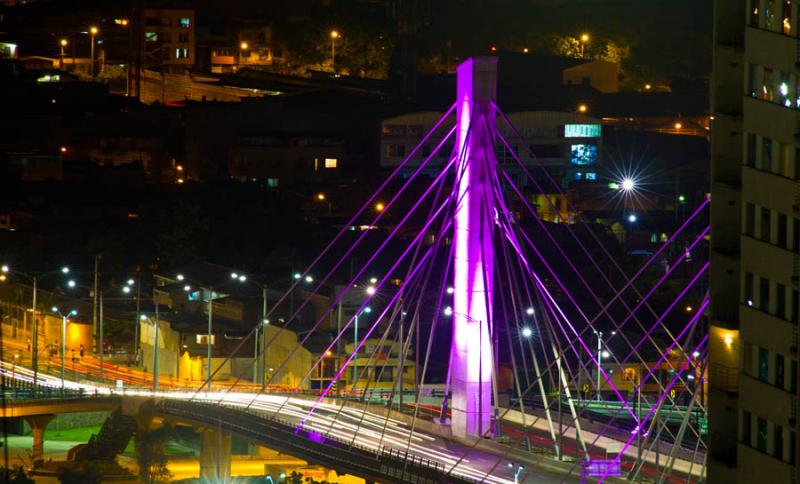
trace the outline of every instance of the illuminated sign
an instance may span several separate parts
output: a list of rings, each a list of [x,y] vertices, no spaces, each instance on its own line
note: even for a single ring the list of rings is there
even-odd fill
[[[597,124],[564,124],[564,137],[569,138],[576,138],[597,137],[601,137],[601,125]]]
[[[578,144],[574,145],[571,145],[571,164],[576,165],[589,165],[597,162],[597,146],[592,144]]]

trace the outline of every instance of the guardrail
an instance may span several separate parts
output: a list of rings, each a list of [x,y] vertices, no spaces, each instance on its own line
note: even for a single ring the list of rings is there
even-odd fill
[[[458,484],[476,482],[466,478],[447,473],[442,464],[385,447],[371,448],[299,428],[297,424],[259,411],[247,410],[201,402],[165,400],[158,404],[158,410],[162,413],[196,422],[211,428],[216,427],[230,431],[279,451],[335,469],[345,470],[350,473],[371,479],[382,480],[389,476],[395,482],[422,483],[426,484],[447,483]]]

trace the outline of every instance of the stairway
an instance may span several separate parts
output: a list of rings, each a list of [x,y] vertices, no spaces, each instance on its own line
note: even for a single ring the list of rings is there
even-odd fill
[[[135,433],[137,426],[133,417],[123,415],[119,412],[113,412],[105,421],[98,434],[92,436],[87,444],[82,444],[73,448],[69,452],[68,459],[76,461],[95,460],[104,460],[113,461],[118,454],[122,453]]]

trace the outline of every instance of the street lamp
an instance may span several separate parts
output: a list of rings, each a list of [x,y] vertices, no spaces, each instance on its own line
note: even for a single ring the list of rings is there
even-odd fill
[[[336,41],[340,36],[337,30],[333,30],[330,32],[331,42],[332,64],[332,70],[335,76],[336,71],[335,68],[335,43]]]
[[[66,330],[67,318],[78,315],[77,310],[73,309],[65,313],[60,312],[59,308],[55,306],[51,308],[53,313],[58,314],[62,319],[61,349],[61,389],[63,394],[65,387],[65,361],[66,339]]]
[[[249,57],[249,55],[245,56],[245,52],[249,49],[249,44],[246,42],[241,42],[240,44],[239,59],[239,66],[241,66],[242,62],[242,58],[247,57]]]
[[[625,192],[632,192],[635,190],[636,186],[635,182],[632,178],[628,177],[627,177],[623,179],[619,185],[621,190]]]
[[[95,78],[95,37],[98,32],[98,28],[92,25],[89,30],[90,36],[91,47],[90,54],[90,62],[91,76]]]
[[[268,304],[267,295],[268,289],[266,283],[261,283],[262,297],[262,312],[260,322],[255,328],[254,341],[253,383],[259,382],[259,362],[258,364],[259,345],[261,348],[262,357],[260,362],[261,370],[261,374],[262,390],[266,384],[265,376],[266,374],[266,328],[261,329],[263,324],[265,326],[269,324],[267,317]],[[249,280],[245,274],[233,272],[230,274],[231,280],[236,280],[243,283]],[[259,331],[261,331],[261,337],[259,340]]]
[[[602,360],[604,353],[608,356],[608,353],[602,350],[603,345],[602,341],[603,333],[602,331],[594,331],[597,336],[597,356],[598,360],[597,373],[597,386],[596,397],[597,401],[601,401],[601,368]]]
[[[532,328],[525,326],[522,330],[522,336],[526,338],[529,338],[533,336],[533,332]]]
[[[358,319],[361,314],[367,314],[371,313],[371,307],[367,306],[360,312],[357,312],[354,318],[354,341],[353,354],[355,355],[353,358],[353,379],[352,390],[355,390],[356,386],[357,373],[358,361],[357,362],[358,354]]]
[[[581,48],[580,50],[581,58],[585,58],[585,48],[586,44],[590,41],[590,37],[587,33],[583,33],[580,37],[580,44]]]
[[[64,66],[64,62],[65,48],[68,44],[68,43],[67,39],[62,38],[60,41],[60,69],[62,69],[63,71]]]
[[[38,285],[39,279],[56,273],[67,274],[71,271],[68,266],[64,266],[57,270],[50,271],[36,274],[28,274],[18,271],[12,271],[12,268],[7,264],[3,264],[0,268],[0,273],[4,276],[7,274],[12,274],[24,277],[32,283],[32,314],[31,339],[32,343],[31,348],[31,364],[33,368],[33,383],[35,388],[38,380],[38,339],[39,333],[37,315],[37,305]],[[68,287],[75,287],[75,282],[69,280]]]

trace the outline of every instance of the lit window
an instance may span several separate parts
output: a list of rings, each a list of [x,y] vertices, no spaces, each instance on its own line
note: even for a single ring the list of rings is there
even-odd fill
[[[157,42],[158,40],[158,34],[155,32],[146,32],[145,35],[145,41],[148,42]]]
[[[188,18],[181,18],[179,21],[179,23],[180,27],[187,28],[191,27],[190,26],[190,19]]]
[[[586,180],[593,180],[591,181],[597,180],[597,174],[594,172],[587,172],[586,175]]]
[[[277,178],[267,178],[267,186],[271,188],[277,188],[279,185],[279,179]]]
[[[324,163],[325,168],[328,169],[333,169],[337,168],[338,162],[339,161],[335,158],[325,158]]]
[[[204,334],[197,334],[196,337],[196,344],[207,345],[208,343],[208,335]],[[210,343],[211,345],[215,345],[215,335],[211,335],[210,339]]]
[[[575,172],[574,176],[574,180],[578,181],[583,180],[583,173],[581,172]]]

